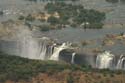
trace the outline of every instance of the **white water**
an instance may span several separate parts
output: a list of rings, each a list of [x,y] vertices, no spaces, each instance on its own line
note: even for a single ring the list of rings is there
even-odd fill
[[[17,43],[19,45],[17,45],[20,52],[19,54],[21,54],[18,56],[25,57],[30,59],[34,59],[47,60],[54,60],[58,61],[59,59],[59,55],[62,50],[66,49],[70,49],[71,43],[64,43],[61,45],[57,47],[56,43],[55,43],[50,39],[46,37],[38,38],[34,37],[33,32],[31,31],[26,27],[20,27],[20,29],[17,34],[18,38]],[[51,42],[51,46],[50,44]]]
[[[20,34],[18,34],[18,38],[19,38],[18,44],[20,52],[20,56],[23,57],[25,57],[31,59],[39,59],[44,60],[46,57],[48,51],[47,48],[48,50],[47,45],[48,41],[50,41],[50,39],[46,37],[38,38],[34,38],[32,32],[33,31],[31,31],[25,27],[26,28],[23,28],[20,30],[19,31]],[[50,56],[52,52],[50,50],[49,54]]]
[[[72,53],[72,57],[71,62],[72,64],[76,63],[74,61],[76,53]]]
[[[96,67],[100,69],[112,68],[113,66],[114,55],[109,52],[110,51],[105,51],[104,53],[97,55],[96,63]]]
[[[118,59],[117,69],[125,69],[125,56],[123,55],[121,55],[119,61]]]
[[[53,60],[58,61],[59,59],[59,54],[62,50],[67,49],[69,49],[71,45],[70,43],[63,43],[62,45],[56,48],[54,52],[50,58],[50,60]]]
[[[72,49],[71,47],[71,43],[63,43],[62,45],[58,45],[58,47],[55,42],[54,42],[50,39],[46,37],[38,38],[34,37],[33,33],[26,27],[23,26],[18,28],[21,30],[17,31],[17,37],[18,37],[17,41],[18,45],[17,49],[19,49],[19,56],[31,59],[49,60],[54,60],[58,61],[59,59],[60,52],[65,49]],[[96,62],[96,67],[100,69],[108,68],[111,69],[125,69],[125,56],[121,55],[121,56],[118,60],[117,64],[116,66],[114,60],[115,56],[108,51],[104,51],[106,52],[97,55]],[[70,62],[73,64],[75,63],[74,60],[76,57],[76,53],[72,53],[72,57]],[[88,60],[90,60],[89,58]]]
[[[21,30],[18,31],[18,35],[17,35],[19,39],[17,40],[20,52],[20,56],[23,57],[25,57],[31,59],[49,60],[52,60],[59,61],[59,58],[60,52],[66,49],[72,49],[71,47],[71,43],[62,43],[62,45],[58,45],[58,47],[55,42],[54,42],[50,39],[46,37],[38,38],[34,37],[32,31],[31,31],[26,27],[20,27]],[[106,52],[97,55],[96,62],[96,67],[100,69],[110,68],[108,69],[114,68],[121,69],[125,69],[125,56],[121,55],[121,56],[118,61],[116,66],[115,68],[115,64],[114,62],[115,56],[108,51],[104,51]],[[72,53],[71,63],[73,64],[75,63],[74,61],[76,54],[77,53]],[[51,41],[51,45],[50,43]]]

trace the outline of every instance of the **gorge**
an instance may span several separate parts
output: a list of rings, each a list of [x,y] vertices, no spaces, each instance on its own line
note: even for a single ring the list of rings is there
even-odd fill
[[[105,51],[97,54],[95,56],[94,54],[90,55],[85,55],[85,57],[82,53],[79,57],[76,51],[75,53],[75,51],[76,48],[72,46],[72,43],[66,42],[65,42],[58,44],[57,41],[51,39],[47,37],[43,37],[39,38],[35,37],[33,32],[28,28],[27,27],[23,27],[21,28],[16,32],[18,33],[17,36],[17,40],[15,44],[16,44],[16,49],[14,50],[18,49],[17,53],[19,57],[20,56],[26,58],[32,59],[45,60],[50,60],[59,61],[62,59],[59,57],[63,57],[63,61],[70,56],[69,61],[68,59],[68,63],[77,64],[78,58],[76,61],[76,58],[80,57],[84,59],[86,61],[82,61],[78,64],[87,64],[92,66],[93,67],[101,69],[112,69],[110,70],[119,69],[123,69],[124,71],[125,67],[125,57],[122,55],[119,57],[115,55],[110,53],[109,51]],[[72,52],[68,55],[64,54],[67,55],[64,57],[62,53],[62,55],[59,54],[64,50],[70,50],[68,49],[73,50],[74,50],[74,51],[70,51]],[[90,58],[92,58],[94,59],[92,62]],[[90,64],[90,62],[92,63],[94,64]]]

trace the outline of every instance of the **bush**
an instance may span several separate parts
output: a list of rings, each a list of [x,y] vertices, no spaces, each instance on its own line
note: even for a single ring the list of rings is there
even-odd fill
[[[3,11],[0,11],[0,15],[3,15],[4,14]]]
[[[18,19],[20,20],[24,20],[25,18],[25,17],[21,15],[21,17],[20,15]]]
[[[116,3],[120,0],[105,0],[108,2],[112,3]]]
[[[40,31],[48,31],[52,28],[48,25],[41,25],[40,27],[39,25]]]
[[[91,23],[88,27],[88,28],[93,29],[99,29],[103,28],[103,24],[101,23]]]
[[[48,22],[54,25],[56,24],[60,24],[67,25],[67,24],[72,26],[75,27],[81,25],[83,23],[87,22],[91,24],[89,27],[88,25],[83,27],[88,28],[95,28],[99,29],[102,28],[103,24],[102,22],[104,21],[105,17],[105,13],[100,12],[95,10],[83,9],[85,8],[81,5],[76,5],[68,4],[61,2],[56,2],[54,3],[48,3],[45,7],[45,8],[48,12],[48,13],[52,14],[56,12],[58,12],[60,16],[60,18],[59,19],[52,17],[51,16],[48,20]],[[72,21],[69,20],[73,19],[72,20]]]
[[[67,83],[74,83],[73,77],[69,75],[67,78]]]
[[[26,22],[27,21],[30,21],[31,22],[35,20],[35,17],[34,19],[30,13],[27,17],[25,17]]]
[[[49,17],[47,21],[52,25],[58,24],[59,22],[58,18],[52,16],[50,17]]]
[[[16,56],[8,55],[1,52],[0,53],[0,82],[3,82],[7,80],[11,80],[15,81],[22,80],[27,80],[31,79],[31,78],[39,73],[50,73],[52,74],[56,72],[64,71],[66,69],[71,69],[71,66],[69,64],[58,62],[59,63],[52,61],[45,61],[35,60],[31,60],[23,58]]]
[[[93,71],[94,70],[90,67],[92,66],[86,65],[81,65],[81,66],[73,64],[68,64],[63,62],[47,61],[35,60],[31,60],[24,58],[23,58],[16,56],[8,55],[4,53],[0,52],[0,83],[4,83],[7,80],[11,80],[15,81],[22,80],[29,80],[34,76],[38,75],[40,73],[46,73],[50,75],[54,75],[53,74],[67,70],[69,70],[73,72],[77,71],[81,70],[79,71],[89,72],[98,72],[104,74],[104,76],[109,75],[114,76],[113,74],[117,73],[120,74],[125,73],[125,72],[119,71],[113,71],[105,69],[106,70],[99,70],[95,69],[97,70]],[[67,83],[75,83],[73,78],[72,75],[69,75],[67,78]]]

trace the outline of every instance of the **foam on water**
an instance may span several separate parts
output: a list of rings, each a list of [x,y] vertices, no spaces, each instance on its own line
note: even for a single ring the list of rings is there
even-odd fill
[[[100,69],[102,69],[113,68],[113,66],[114,62],[113,64],[114,57],[115,56],[108,51],[103,52],[105,53],[99,54],[97,55],[96,62],[96,67]]]

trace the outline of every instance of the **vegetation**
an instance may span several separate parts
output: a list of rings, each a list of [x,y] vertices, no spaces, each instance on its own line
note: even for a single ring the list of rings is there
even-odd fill
[[[106,0],[107,2],[112,3],[118,3],[120,1],[121,2],[125,2],[125,0]]]
[[[67,83],[74,83],[73,78],[70,74],[67,78]]]
[[[59,23],[59,19],[52,16],[51,16],[48,18],[48,22],[52,24],[50,25],[55,25]]]
[[[0,16],[2,16],[4,14],[3,11],[0,11]]]
[[[5,81],[8,80],[18,81],[19,80],[29,80],[34,76],[38,75],[40,73],[45,73],[50,75],[50,74],[52,75],[56,73],[66,71],[64,70],[69,70],[73,72],[77,71],[88,72],[94,72],[101,73],[105,75],[111,75],[109,76],[114,77],[115,74],[118,74],[119,75],[123,73],[122,71],[117,71],[105,70],[107,69],[103,70],[92,69],[91,66],[83,65],[80,66],[66,63],[62,62],[47,61],[35,60],[31,60],[24,58],[23,58],[16,56],[8,55],[2,52],[0,52],[0,83]],[[74,80],[74,79],[70,74],[67,78],[67,83],[75,83]]]
[[[30,13],[25,19],[26,21],[30,21],[31,22],[35,20],[35,17],[34,19]]]
[[[120,0],[105,0],[108,2],[112,3],[116,3]]]
[[[40,31],[50,31],[48,30],[53,29],[48,25],[41,25],[40,27],[39,25]]]
[[[71,69],[71,66],[69,64],[61,63],[61,62],[59,63],[51,61],[47,61],[33,60],[29,60],[25,58],[21,58],[16,56],[12,56],[5,54],[1,52],[0,53],[0,82],[4,82],[4,81],[9,79],[12,80],[16,81],[17,80],[22,79],[27,80],[31,78],[31,77],[36,75],[41,72],[41,73],[45,73],[46,71],[46,73],[50,72],[53,73],[57,72],[62,71],[65,69]]]
[[[38,1],[43,2],[45,2],[50,1],[48,2],[52,1],[50,2],[56,2],[54,1],[59,2],[65,2],[67,0],[25,0],[28,1],[35,2],[36,3]],[[80,1],[78,0],[71,0],[69,1],[75,2],[76,1]]]
[[[103,20],[105,19],[105,13],[103,13],[90,9],[92,10],[84,9],[85,8],[81,5],[76,5],[68,4],[61,2],[63,3],[59,2],[55,2],[57,3],[48,3],[45,7],[45,8],[48,12],[50,14],[54,14],[52,13],[58,12],[60,16],[59,21],[54,24],[61,24],[65,25],[67,24],[76,26],[83,25],[84,28],[102,28],[103,24]]]
[[[21,15],[21,17],[20,15],[18,19],[20,20],[24,20],[25,18],[25,17]]]
[[[36,13],[34,14],[30,14],[26,16],[21,16],[17,19],[24,21],[26,23],[31,23],[37,20],[41,22],[46,22],[50,24],[50,26],[53,26],[49,29],[53,28],[57,29],[64,28],[68,25],[72,27],[80,27],[85,29],[89,28],[90,29],[101,29],[103,26],[103,22],[105,19],[105,13],[99,12],[95,10],[91,9],[85,9],[82,5],[78,4],[80,5],[67,4],[63,2],[56,2],[52,3],[48,3],[46,4],[44,9],[48,12],[47,13],[43,12]],[[47,31],[48,29],[47,27],[47,30],[40,30],[43,31]]]

